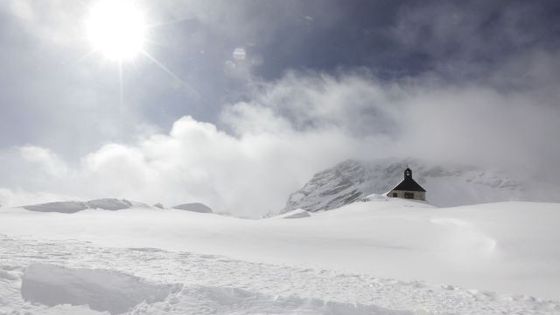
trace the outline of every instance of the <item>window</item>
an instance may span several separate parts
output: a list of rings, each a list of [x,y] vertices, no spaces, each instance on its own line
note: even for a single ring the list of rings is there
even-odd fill
[[[405,192],[404,194],[404,198],[409,199],[414,199],[414,193],[409,192]]]
[[[398,193],[394,192],[392,193],[392,197],[398,197]]]

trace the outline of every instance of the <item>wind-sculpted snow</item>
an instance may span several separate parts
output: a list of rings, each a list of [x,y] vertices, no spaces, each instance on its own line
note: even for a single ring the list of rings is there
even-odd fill
[[[0,298],[0,314],[28,314],[55,315],[88,314],[94,315],[107,314],[103,309],[113,314],[206,314],[261,314],[366,315],[447,314],[559,314],[560,302],[523,295],[508,296],[486,291],[464,289],[456,286],[430,284],[419,281],[403,281],[375,277],[370,275],[241,261],[221,256],[196,254],[191,252],[177,251],[170,252],[153,248],[115,248],[97,247],[81,241],[44,242],[0,236]],[[53,296],[59,299],[52,303]]]
[[[43,212],[73,213],[88,209],[118,210],[127,209],[134,207],[146,208],[150,206],[138,202],[134,202],[124,199],[105,198],[103,199],[96,199],[85,202],[79,201],[67,201],[53,202],[41,204],[23,206],[22,208],[32,211]]]
[[[182,204],[174,206],[173,209],[183,210],[201,213],[213,213],[212,209],[204,204],[200,203],[184,203],[186,204]]]
[[[185,287],[179,294],[173,295],[172,300],[174,305],[173,311],[178,314],[222,314],[226,315],[233,314],[304,314],[347,315],[412,315],[412,312],[391,310],[372,305],[366,305],[326,301],[316,298],[301,298],[293,295],[287,296],[267,295],[237,288],[195,286],[193,287]],[[170,307],[164,303],[158,303],[145,307],[142,311],[147,314],[160,314]]]
[[[400,161],[388,160],[365,161],[347,160],[331,168],[318,173],[306,184],[299,190],[290,195],[283,212],[300,208],[310,211],[314,211],[334,209],[359,200],[371,194],[383,194],[387,192],[402,180],[405,167],[413,168],[413,177],[427,190],[427,198],[430,203],[439,206],[454,206],[487,202],[518,200],[551,201],[560,201],[560,187],[547,188],[544,184],[535,185],[524,183],[503,172],[484,170],[466,166],[445,166],[433,165],[422,161],[409,159]]]
[[[130,208],[134,205],[133,202],[124,199],[120,200],[121,199],[115,199],[108,198],[104,199],[101,199],[91,200],[86,203],[88,207],[88,208],[93,209],[116,210],[126,209]]]
[[[22,278],[21,294],[24,300],[36,304],[42,304],[50,307],[64,305],[80,306],[101,312],[106,311],[112,314],[121,314],[127,312],[137,314],[159,314],[163,313],[184,314],[334,314],[361,315],[402,315],[413,314],[408,311],[393,311],[373,305],[366,305],[326,301],[316,298],[303,298],[292,295],[288,296],[267,295],[238,288],[195,285],[159,285],[149,284],[146,280],[121,272],[97,269],[69,268],[48,264],[33,264],[25,268]]]
[[[25,269],[22,279],[21,294],[25,301],[53,306],[66,304],[73,305],[88,305],[91,309],[99,311],[107,311],[112,314],[117,314],[126,312],[141,302],[152,303],[164,300],[172,291],[173,285],[159,285],[148,283],[139,278],[119,272],[106,270],[74,269],[47,264],[32,264]]]
[[[74,201],[62,201],[60,202],[53,202],[41,204],[24,206],[22,208],[32,211],[43,212],[53,212],[70,213],[74,213],[80,211],[85,210],[89,208],[86,202]]]
[[[141,283],[182,286],[157,302],[140,302],[131,307],[128,314],[337,314],[341,308],[352,315],[362,311],[385,314],[402,311],[420,314],[560,314],[560,235],[558,231],[560,203],[507,202],[438,209],[426,203],[369,195],[367,201],[357,202],[332,211],[316,212],[307,217],[286,219],[281,216],[259,220],[252,220],[174,210],[163,211],[156,208],[136,208],[117,211],[91,210],[74,213],[45,213],[6,208],[0,209],[0,314],[24,311],[33,314],[100,314],[88,308],[66,304],[47,305],[41,294],[26,303],[22,295],[22,282],[28,266],[43,264],[60,266],[64,272],[41,269],[74,281],[43,281],[61,288],[106,294],[107,288],[93,286],[83,270],[101,269],[137,277]],[[70,303],[69,294],[62,294],[65,303]]]

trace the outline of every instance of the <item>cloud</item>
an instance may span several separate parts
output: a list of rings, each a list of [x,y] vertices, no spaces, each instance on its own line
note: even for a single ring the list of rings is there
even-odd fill
[[[431,66],[429,70],[444,73],[451,78],[464,80],[473,76],[480,78],[502,66],[502,62],[510,58],[516,58],[532,49],[558,48],[558,42],[554,39],[554,34],[558,29],[554,6],[519,1],[501,2],[493,2],[476,0],[467,2],[450,2],[432,1],[402,6],[398,12],[394,25],[391,29],[392,36],[400,46],[400,50],[421,56]]]
[[[288,194],[308,180],[314,172],[347,158],[359,156],[366,157],[372,150],[387,141],[384,136],[360,135],[358,131],[362,126],[349,127],[345,120],[356,118],[365,110],[366,102],[361,99],[366,94],[367,82],[354,76],[343,78],[291,75],[282,80],[262,87],[251,102],[242,102],[228,105],[222,114],[221,129],[214,124],[197,121],[190,117],[183,117],[175,122],[169,134],[152,134],[132,144],[109,144],[83,157],[79,165],[63,172],[62,162],[48,150],[35,147],[25,147],[19,150],[25,162],[38,166],[43,172],[37,175],[50,184],[41,188],[51,191],[89,198],[112,196],[171,204],[190,201],[202,201],[219,210],[230,211],[239,215],[257,215],[282,208]],[[345,109],[346,103],[353,94],[355,106]],[[386,155],[384,150],[373,155]],[[57,170],[67,174],[61,176]]]
[[[33,204],[43,203],[47,202],[56,201],[75,200],[78,198],[65,195],[59,195],[45,192],[31,193],[24,190],[18,189],[12,189],[0,188],[0,207],[15,207]]]
[[[32,0],[8,0],[0,2],[0,13],[5,12],[19,27],[19,31],[23,31],[40,40],[46,43],[57,45],[62,45],[68,48],[77,42],[86,43],[81,32],[84,25],[76,25],[76,17],[84,15],[87,10],[87,3],[69,2],[57,0],[37,2]],[[75,24],[71,29],[67,26],[72,24]]]
[[[133,143],[107,144],[83,157],[79,165],[71,167],[45,149],[27,146],[19,150],[24,160],[41,167],[45,191],[88,198],[113,196],[169,204],[194,201],[204,202],[218,210],[246,216],[256,216],[282,208],[288,195],[306,182],[315,172],[347,158],[369,159],[391,157],[401,158],[416,157],[439,161],[518,170],[525,176],[551,176],[550,168],[560,157],[560,146],[550,138],[560,133],[560,110],[551,97],[555,92],[541,86],[536,88],[533,80],[518,84],[525,88],[506,90],[486,82],[462,84],[447,82],[429,76],[392,82],[381,81],[364,71],[333,75],[311,72],[291,72],[279,80],[261,83],[252,91],[251,100],[225,105],[219,123],[200,122],[187,115],[176,121],[168,134],[153,132]],[[540,58],[540,62],[551,62],[552,58]],[[541,70],[534,75],[540,77]]]
[[[118,70],[96,58],[79,59],[90,50],[80,25],[90,2],[10,0],[0,3],[2,19],[0,60],[4,74],[1,84],[0,147],[18,148],[0,151],[2,185],[23,198],[42,192],[85,199],[111,196],[170,204],[201,200],[214,208],[244,215],[256,215],[281,208],[288,194],[303,185],[315,172],[346,158],[420,157],[523,170],[528,175],[548,177],[556,185],[559,171],[551,167],[559,160],[560,150],[553,138],[560,133],[558,125],[560,91],[557,86],[560,70],[556,26],[542,7],[514,2],[507,5],[477,1],[467,4],[433,2],[410,5],[392,4],[342,5],[337,1],[310,2],[200,1],[191,0],[161,1],[156,7],[145,1],[152,22],[171,22],[154,29],[154,38],[159,44],[148,48],[184,81],[180,83],[147,61],[136,63],[125,70],[125,104],[120,104]],[[381,68],[398,75],[379,75]],[[194,92],[186,92],[182,85],[191,87]]]
[[[47,174],[51,176],[62,177],[68,175],[68,170],[64,162],[61,160],[53,153],[47,149],[39,147],[33,146],[22,146],[20,150],[21,157],[26,161],[37,165]]]
[[[75,193],[86,192],[92,197],[119,196],[151,202],[161,201],[170,204],[192,201],[203,201],[218,210],[248,216],[259,215],[282,208],[287,195],[309,178],[316,169],[326,167],[360,150],[357,141],[330,128],[302,133],[286,130],[275,129],[261,130],[257,133],[247,131],[234,136],[217,129],[215,125],[197,121],[190,117],[183,117],[175,123],[169,134],[157,134],[147,138],[134,145],[107,145],[85,157],[82,163]],[[265,119],[272,119],[257,112],[251,119],[258,119],[260,124],[266,124]],[[243,120],[243,123],[253,124],[256,122]]]

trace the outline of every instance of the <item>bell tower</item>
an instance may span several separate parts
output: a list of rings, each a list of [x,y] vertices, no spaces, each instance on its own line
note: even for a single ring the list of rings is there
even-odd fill
[[[411,169],[407,167],[405,171],[404,172],[404,177],[405,179],[409,178],[412,179],[412,173]]]

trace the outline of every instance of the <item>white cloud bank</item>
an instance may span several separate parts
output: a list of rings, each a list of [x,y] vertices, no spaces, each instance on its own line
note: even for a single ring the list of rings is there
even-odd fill
[[[82,158],[79,165],[69,165],[47,149],[30,146],[21,148],[19,157],[3,157],[21,166],[13,169],[25,170],[17,187],[60,195],[78,196],[82,198],[120,197],[149,202],[163,202],[169,205],[183,202],[200,201],[208,204],[217,210],[228,211],[238,215],[254,216],[282,208],[289,194],[305,183],[315,172],[347,158],[417,157],[497,167],[522,169],[529,175],[552,174],[547,166],[559,159],[560,149],[553,135],[560,135],[559,112],[547,88],[547,97],[534,98],[535,89],[505,92],[487,85],[457,86],[430,79],[382,83],[365,74],[331,75],[291,73],[279,81],[262,84],[254,91],[252,101],[224,106],[220,127],[184,116],[175,122],[169,134],[153,134],[131,144],[108,144]],[[13,204],[5,192],[0,203]],[[12,196],[12,200],[22,201]]]

